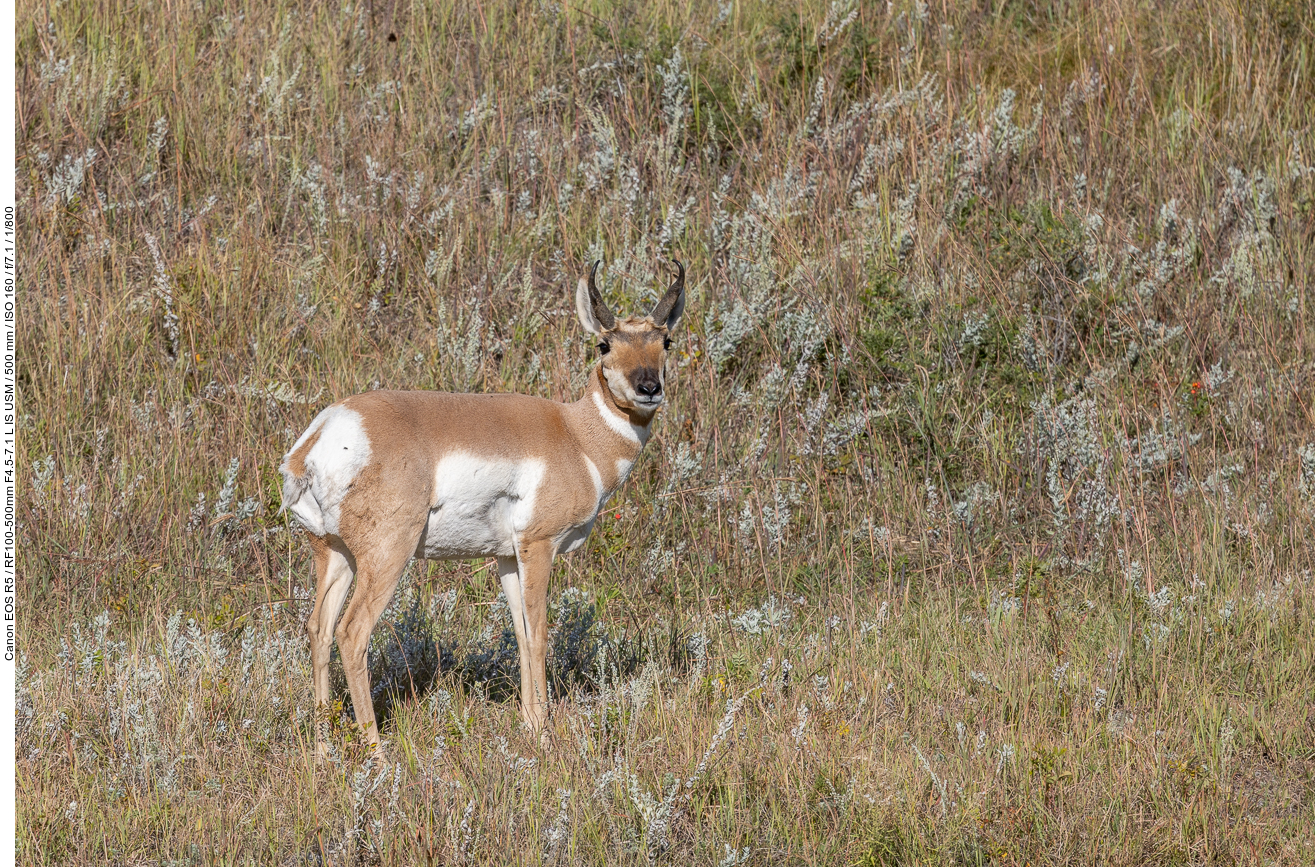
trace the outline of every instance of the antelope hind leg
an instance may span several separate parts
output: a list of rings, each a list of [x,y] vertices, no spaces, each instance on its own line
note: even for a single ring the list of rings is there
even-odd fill
[[[412,545],[379,545],[370,554],[357,557],[357,589],[337,630],[337,638],[352,699],[357,724],[370,744],[379,745],[379,736],[370,687],[367,657],[372,632],[380,615],[392,597],[399,579],[416,547]]]
[[[317,575],[317,588],[315,605],[306,623],[310,644],[313,671],[312,678],[314,705],[317,716],[315,726],[317,756],[327,758],[325,721],[318,717],[332,703],[328,667],[334,634],[334,628],[353,577],[353,571],[347,557],[322,538],[310,536]]]

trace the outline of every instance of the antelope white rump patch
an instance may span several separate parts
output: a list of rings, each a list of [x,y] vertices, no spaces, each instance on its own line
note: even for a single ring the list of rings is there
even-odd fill
[[[322,411],[290,451],[289,456],[318,431],[320,436],[304,458],[305,472],[302,478],[309,480],[295,501],[284,504],[303,526],[313,534],[339,533],[339,506],[358,473],[370,461],[371,445],[358,412],[336,403]],[[286,457],[281,469],[288,483],[292,481]]]

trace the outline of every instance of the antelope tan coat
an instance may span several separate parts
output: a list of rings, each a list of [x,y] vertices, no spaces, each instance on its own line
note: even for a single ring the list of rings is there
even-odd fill
[[[540,731],[546,720],[547,584],[553,558],[583,545],[603,504],[624,481],[647,440],[655,413],[664,399],[664,365],[670,334],[684,311],[684,268],[648,317],[617,321],[596,290],[597,262],[577,289],[577,313],[587,329],[599,336],[602,356],[581,399],[567,404],[516,394],[478,395],[412,391],[376,391],[352,396],[323,410],[283,459],[283,505],[309,533],[317,571],[316,603],[307,623],[311,646],[315,701],[322,707],[331,703],[328,664],[335,629],[357,720],[371,742],[378,743],[366,658],[370,635],[409,560],[496,557],[517,640],[520,659],[522,717],[532,730]],[[340,622],[338,616],[354,577],[358,587]],[[316,727],[319,754],[327,752],[322,726]]]

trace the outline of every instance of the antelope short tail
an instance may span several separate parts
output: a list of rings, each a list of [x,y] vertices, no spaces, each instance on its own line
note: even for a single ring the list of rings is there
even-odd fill
[[[311,485],[312,480],[310,471],[308,470],[300,476],[295,475],[285,468],[281,469],[284,480],[282,491],[280,514],[298,502]]]

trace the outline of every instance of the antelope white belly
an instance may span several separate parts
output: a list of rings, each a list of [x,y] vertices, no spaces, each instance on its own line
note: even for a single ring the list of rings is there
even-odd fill
[[[518,536],[531,522],[536,498],[545,473],[544,461],[536,459],[513,460],[484,458],[465,453],[455,453],[440,460],[435,471],[435,486],[426,529],[417,549],[418,555],[432,559],[451,559],[487,556],[515,556]]]

